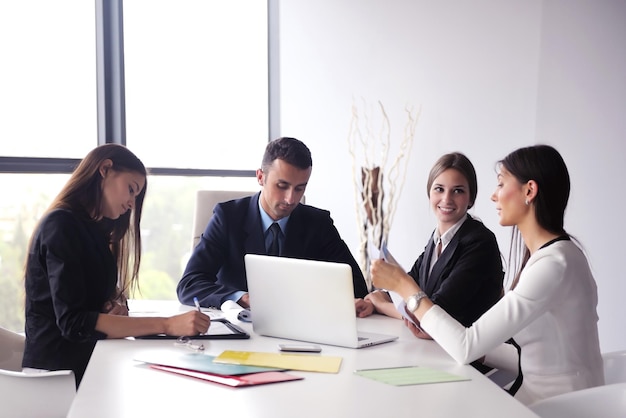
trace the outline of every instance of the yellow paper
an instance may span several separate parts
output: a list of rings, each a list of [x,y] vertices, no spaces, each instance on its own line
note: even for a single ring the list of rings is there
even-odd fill
[[[235,351],[228,350],[223,352],[214,359],[214,362],[221,363],[280,368],[294,370],[308,371],[330,373],[338,373],[342,359],[341,357],[304,354],[293,354],[277,353],[257,352]]]

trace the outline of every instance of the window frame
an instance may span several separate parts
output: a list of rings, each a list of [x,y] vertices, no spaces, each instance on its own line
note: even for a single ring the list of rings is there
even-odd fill
[[[124,72],[123,0],[95,0],[96,44],[97,116],[97,143],[93,147],[111,142],[126,145],[125,87]],[[276,137],[280,124],[279,82],[278,33],[278,0],[267,0],[268,20],[268,141]],[[0,173],[13,173],[34,174],[47,173],[70,174],[81,160],[74,158],[52,158],[0,156]],[[147,167],[150,175],[217,177],[249,177],[255,175],[255,170],[203,169],[185,169],[169,167]]]

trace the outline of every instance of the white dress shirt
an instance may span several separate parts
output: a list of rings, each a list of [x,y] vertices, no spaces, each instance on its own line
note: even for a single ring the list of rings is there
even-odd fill
[[[429,334],[458,362],[465,364],[477,359],[486,354],[485,363],[496,367],[517,370],[518,355],[514,347],[502,343],[512,336],[521,348],[521,362],[524,379],[521,387],[515,396],[523,403],[529,404],[541,399],[559,394],[604,384],[603,364],[599,344],[596,307],[598,301],[596,284],[584,254],[572,241],[565,240],[556,242],[535,252],[527,262],[516,288],[507,292],[501,300],[483,315],[470,328],[465,328],[436,305],[423,316],[420,326]]]
[[[429,275],[433,268],[437,260],[454,237],[456,233],[467,219],[470,219],[465,214],[461,219],[441,235],[439,233],[438,227],[435,227],[432,238],[434,243],[435,249],[432,254],[430,262]],[[437,254],[436,248],[441,242],[441,252]]]

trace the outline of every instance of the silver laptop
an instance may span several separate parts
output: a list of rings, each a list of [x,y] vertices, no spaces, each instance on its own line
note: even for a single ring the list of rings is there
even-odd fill
[[[398,336],[358,332],[354,301],[354,293],[351,267],[346,264],[259,255],[246,254],[245,263],[254,332],[266,336],[354,348],[360,348],[392,341]]]

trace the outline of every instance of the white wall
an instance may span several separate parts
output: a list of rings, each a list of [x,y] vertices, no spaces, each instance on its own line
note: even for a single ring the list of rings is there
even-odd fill
[[[495,162],[516,148],[540,142],[552,143],[563,153],[572,173],[573,191],[565,227],[581,239],[589,254],[600,289],[601,343],[604,351],[626,348],[626,334],[621,323],[626,308],[617,299],[624,291],[620,278],[617,237],[624,234],[620,203],[620,179],[615,148],[623,149],[616,136],[625,130],[618,117],[625,114],[625,90],[624,28],[626,1],[519,1],[479,0],[471,2],[447,0],[432,2],[424,0],[279,0],[280,68],[280,134],[294,136],[306,142],[313,152],[314,170],[307,192],[307,203],[331,210],[336,226],[356,256],[358,242],[354,206],[351,163],[347,141],[353,103],[368,102],[373,110],[380,99],[389,115],[395,144],[400,142],[406,120],[404,110],[407,104],[422,108],[407,175],[390,236],[390,249],[407,270],[422,250],[436,222],[428,207],[425,186],[427,174],[434,161],[445,152],[462,151],[473,161],[479,177],[479,193],[473,213],[497,234],[503,254],[508,255],[510,230],[499,226],[490,196],[495,186]],[[589,37],[580,32],[580,25],[588,29]],[[608,176],[588,176],[608,172]]]
[[[626,149],[626,24],[626,2],[622,0],[587,1],[583,0],[547,0],[543,9],[542,39],[537,110],[537,140],[555,145],[562,153],[569,167],[572,185],[572,194],[566,217],[566,228],[581,241],[588,254],[598,286],[601,346],[606,351],[626,349],[626,302],[626,274],[622,265],[626,257],[623,240],[626,235],[626,223],[624,214],[625,194],[621,189],[626,179],[623,160]]]

